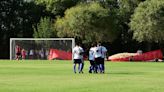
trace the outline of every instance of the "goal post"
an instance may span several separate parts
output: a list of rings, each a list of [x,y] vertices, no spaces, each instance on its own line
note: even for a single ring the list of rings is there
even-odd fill
[[[10,38],[10,60],[12,60],[16,59],[16,46],[19,45],[21,49],[21,55],[22,59],[26,59],[29,60],[27,59],[38,60],[54,59],[58,59],[67,60],[72,59],[72,50],[75,45],[75,39],[73,38]],[[25,58],[23,58],[24,56],[25,54]],[[71,59],[70,57],[71,54]]]

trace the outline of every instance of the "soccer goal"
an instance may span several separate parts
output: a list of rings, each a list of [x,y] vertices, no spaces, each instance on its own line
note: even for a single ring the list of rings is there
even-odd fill
[[[12,60],[16,59],[16,55],[17,51],[16,52],[16,47],[18,44],[21,49],[21,55],[22,59],[40,60],[44,59],[42,60],[50,59],[48,60],[56,59],[67,60],[71,60],[72,58],[72,49],[75,45],[75,41],[74,38],[10,38],[10,60]]]

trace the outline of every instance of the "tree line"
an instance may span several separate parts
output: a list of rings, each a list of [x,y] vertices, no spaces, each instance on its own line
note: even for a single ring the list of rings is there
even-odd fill
[[[5,59],[9,58],[9,38],[44,38],[67,37],[72,37],[81,42],[87,47],[93,42],[104,42],[109,51],[108,55],[121,52],[134,52],[140,49],[147,51],[155,49],[163,48],[164,44],[164,21],[163,23],[164,17],[164,0],[1,0],[0,3],[0,39],[1,43],[0,48],[0,58]]]

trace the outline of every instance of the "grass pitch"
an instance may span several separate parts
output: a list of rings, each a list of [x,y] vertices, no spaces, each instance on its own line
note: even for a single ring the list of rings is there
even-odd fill
[[[153,62],[149,63],[137,62],[122,62],[124,63],[118,62],[106,62],[106,73],[104,74],[89,74],[88,72],[89,62],[85,62],[84,73],[85,74],[74,74],[73,71],[73,66],[72,62],[66,61],[38,61],[27,60],[23,61],[18,61],[0,60],[0,92],[163,92],[164,88],[164,63],[157,63]]]

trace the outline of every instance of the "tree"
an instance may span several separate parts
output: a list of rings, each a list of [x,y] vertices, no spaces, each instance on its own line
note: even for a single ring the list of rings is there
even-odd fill
[[[128,25],[129,21],[130,23],[130,18],[132,14],[133,14],[136,7],[138,7],[138,4],[142,1],[144,0],[119,0],[118,2],[119,10],[119,14],[122,19],[123,22],[124,20],[124,23]]]
[[[120,21],[119,22],[120,28],[122,32],[121,34],[122,36],[123,42],[128,42],[126,41],[131,40],[132,35],[133,34],[129,33],[129,29],[130,29],[128,24],[129,24],[131,16],[133,15],[134,11],[136,8],[137,6],[138,8],[138,4],[142,2],[140,1],[144,1],[142,0],[119,0],[118,3],[119,9],[118,10],[118,14],[117,12],[118,16],[118,17]]]
[[[137,50],[135,49],[128,49],[131,48],[136,48],[137,45],[139,45],[138,42],[137,42],[133,39],[132,38],[132,32],[128,30],[130,30],[128,23],[129,24],[131,16],[133,15],[134,11],[136,8],[137,7],[139,6],[137,5],[145,0],[117,0],[118,9],[117,7],[115,16],[117,16],[118,22],[118,27],[120,31],[120,36],[117,40],[116,38],[117,41],[113,42],[116,44],[115,47],[120,48],[122,48],[122,51],[126,51],[133,52]]]
[[[54,14],[56,17],[56,15],[63,16],[64,16],[64,14],[65,10],[71,7],[76,5],[80,0],[33,0],[38,4],[42,4],[46,6],[47,10]]]
[[[116,27],[115,22],[113,16],[110,15],[110,11],[107,9],[103,8],[100,4],[95,2],[91,2],[92,3],[86,3],[78,5],[69,9],[65,12],[65,16],[62,18],[57,18],[55,25],[56,29],[58,32],[58,36],[63,37],[74,37],[83,41],[83,43],[87,42],[102,41],[113,41],[117,36],[117,32],[115,29]]]
[[[148,0],[140,4],[139,5],[136,9],[134,15],[132,16],[130,24],[129,24],[131,29],[133,32],[133,38],[140,42],[146,41],[149,42],[162,42],[164,39],[163,37],[164,33],[164,21],[163,23],[164,19],[164,1],[162,0]]]
[[[10,38],[27,37],[32,37],[33,32],[32,25],[38,22],[40,18],[44,13],[44,7],[34,4],[34,2],[24,2],[24,0],[0,0],[0,26],[1,24],[0,31],[0,37],[1,45],[0,52],[4,52],[5,53],[0,53],[0,58],[9,58],[9,42]]]
[[[34,28],[34,32],[33,37],[36,38],[48,38],[55,37],[55,33],[53,32],[55,32],[53,26],[53,24],[50,18],[44,17],[46,18],[41,18],[40,22],[38,23],[36,28]]]

